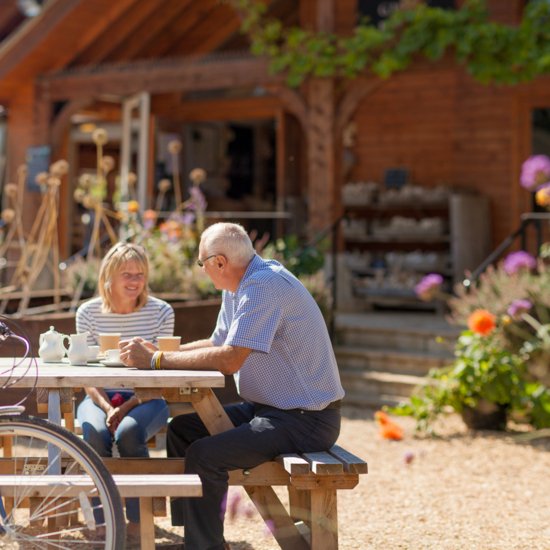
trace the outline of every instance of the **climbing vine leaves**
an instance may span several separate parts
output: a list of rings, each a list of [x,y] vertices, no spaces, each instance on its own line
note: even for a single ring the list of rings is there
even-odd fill
[[[430,7],[422,3],[408,9],[397,9],[379,28],[364,21],[358,24],[351,35],[345,36],[322,32],[314,32],[298,27],[285,27],[280,20],[269,17],[265,3],[255,0],[228,0],[242,17],[242,31],[250,37],[252,54],[269,57],[272,72],[285,72],[289,86],[296,86],[309,77],[355,77],[366,72],[384,78],[406,69],[418,55],[434,62],[446,54],[453,55],[458,63],[464,65],[473,78],[484,84],[514,84],[532,80],[538,76],[550,72],[550,3],[546,0],[531,0],[525,8],[522,19],[517,26],[500,24],[489,20],[485,0],[466,0],[461,9],[451,10]]]

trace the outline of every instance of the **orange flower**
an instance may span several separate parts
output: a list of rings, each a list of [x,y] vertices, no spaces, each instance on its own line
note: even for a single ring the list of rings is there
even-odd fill
[[[143,214],[143,219],[147,221],[156,221],[157,216],[157,212],[155,210],[149,209],[147,210],[145,210]]]
[[[536,204],[543,207],[550,207],[550,185],[546,185],[537,191],[535,196]]]
[[[496,326],[496,318],[493,314],[488,311],[484,309],[478,309],[473,311],[468,318],[468,322],[467,323],[470,330],[478,334],[485,336],[489,334],[493,331]]]
[[[139,210],[139,204],[137,201],[133,200],[132,200],[128,202],[128,212],[133,213],[137,213]]]
[[[401,440],[403,437],[403,429],[399,425],[389,418],[389,417],[385,412],[381,411],[377,411],[375,414],[375,419],[379,425],[380,429],[380,434],[384,439],[397,440]]]

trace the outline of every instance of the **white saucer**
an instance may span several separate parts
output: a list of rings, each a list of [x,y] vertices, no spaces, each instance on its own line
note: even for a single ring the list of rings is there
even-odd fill
[[[112,361],[104,359],[99,361],[102,365],[109,367],[128,367],[123,362],[119,361]]]

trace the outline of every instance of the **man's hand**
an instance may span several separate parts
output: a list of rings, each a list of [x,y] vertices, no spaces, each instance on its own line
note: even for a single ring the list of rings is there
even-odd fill
[[[141,338],[134,338],[129,341],[121,342],[120,347],[121,350],[120,355],[122,362],[129,366],[144,370],[150,369],[151,359],[155,349],[153,345]]]

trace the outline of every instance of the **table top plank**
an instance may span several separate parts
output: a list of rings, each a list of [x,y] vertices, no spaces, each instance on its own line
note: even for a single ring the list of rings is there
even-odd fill
[[[138,387],[157,388],[192,387],[200,388],[221,387],[225,386],[225,378],[219,371],[164,370],[140,370],[129,367],[106,367],[99,364],[90,364],[86,366],[72,366],[65,362],[45,364],[38,361],[36,365],[30,364],[30,360],[25,360],[23,364],[12,369],[14,358],[0,358],[0,384],[8,382],[15,387],[24,388],[34,387],[36,375],[38,375],[36,387],[59,388],[84,387],[89,386],[126,388],[131,389]]]

